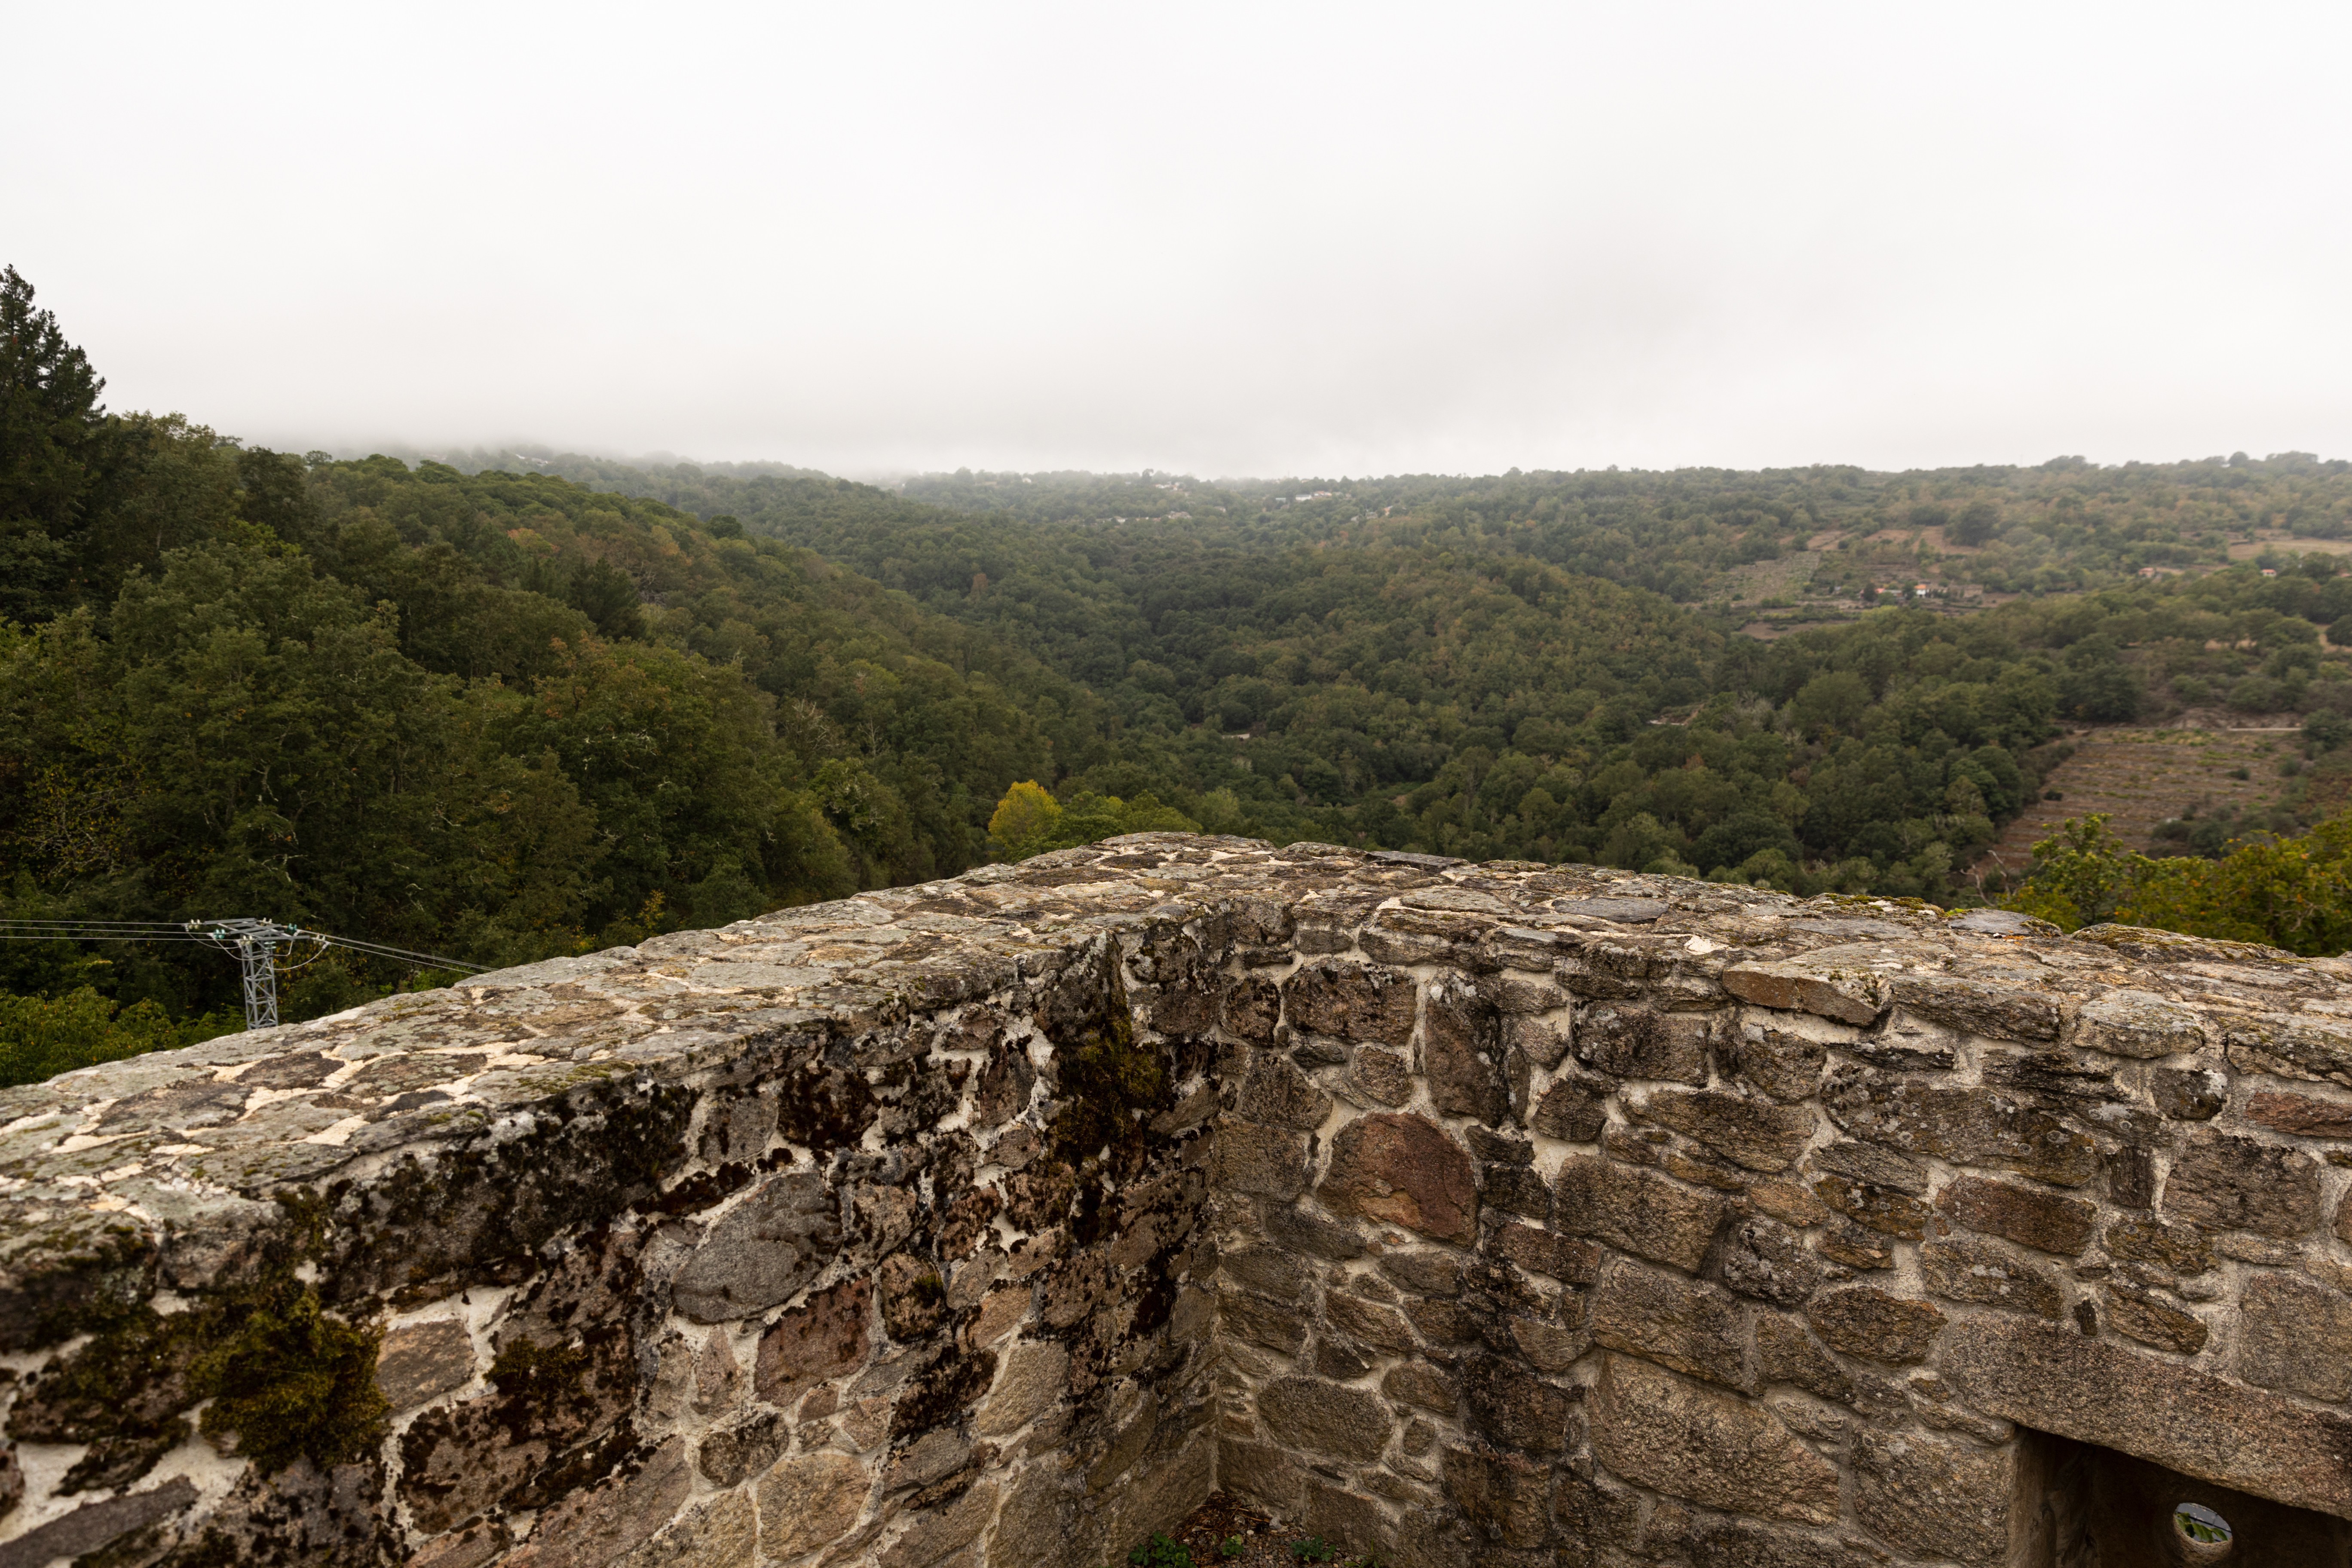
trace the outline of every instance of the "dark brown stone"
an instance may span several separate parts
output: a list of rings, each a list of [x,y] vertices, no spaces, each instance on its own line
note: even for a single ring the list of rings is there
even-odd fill
[[[764,1470],[790,1443],[792,1434],[781,1412],[754,1410],[718,1426],[704,1436],[697,1450],[697,1467],[705,1477],[721,1489],[732,1488],[754,1473]]]
[[[1357,1340],[1393,1352],[1411,1352],[1418,1347],[1404,1316],[1394,1308],[1367,1301],[1346,1292],[1326,1290],[1323,1300],[1325,1318],[1332,1328]]]
[[[2242,1296],[2242,1320],[2235,1369],[2247,1382],[2325,1402],[2340,1403],[2352,1394],[2352,1299],[2296,1274],[2265,1270],[2250,1274]]]
[[[1657,1173],[1592,1156],[1573,1156],[1563,1164],[1558,1185],[1558,1226],[1566,1234],[1595,1237],[1643,1258],[1694,1272],[1701,1266],[1726,1208],[1717,1194],[1694,1192]]]
[[[1531,1548],[1546,1542],[1551,1479],[1549,1467],[1517,1455],[1477,1448],[1449,1447],[1441,1458],[1445,1495],[1480,1531],[1507,1547]]]
[[[1826,1045],[1774,1024],[1750,1021],[1727,1033],[1724,1044],[1727,1068],[1776,1100],[1792,1104],[1810,1099],[1817,1089],[1826,1059]]]
[[[1814,1121],[1811,1109],[1801,1106],[1786,1106],[1717,1091],[1665,1089],[1628,1100],[1627,1112],[1635,1120],[1672,1128],[1747,1169],[1770,1173],[1788,1170],[1812,1134]]]
[[[1734,963],[1724,970],[1720,983],[1729,994],[1760,1006],[1788,1011],[1803,1011],[1853,1025],[1866,1026],[1875,1021],[1892,999],[1887,977],[1871,965],[1878,954],[1865,948],[1819,949],[1790,962]]]
[[[1938,1213],[1958,1226],[2063,1257],[2077,1257],[2089,1243],[2096,1222],[2096,1208],[2089,1203],[1989,1179],[1962,1174],[1947,1186],[1936,1201]]]
[[[1024,1041],[998,1047],[982,1072],[975,1097],[974,1124],[979,1127],[993,1129],[1023,1110],[1028,1104],[1037,1072],[1028,1055]]]
[[[477,1369],[473,1340],[465,1323],[452,1318],[409,1324],[385,1333],[376,1366],[376,1381],[391,1409],[396,1413],[414,1408],[471,1381]]]
[[[1892,984],[1895,1003],[1917,1016],[1967,1034],[2016,1041],[2055,1040],[2059,1035],[2060,1005],[2057,996],[2018,984],[1954,973],[1897,975]]]
[[[1917,1240],[1924,1236],[1930,1211],[1923,1201],[1906,1194],[1857,1181],[1835,1173],[1819,1175],[1812,1184],[1813,1194],[1830,1208],[1885,1235]]]
[[[1308,1329],[1302,1314],[1296,1307],[1279,1305],[1244,1292],[1227,1290],[1219,1295],[1220,1320],[1224,1330],[1246,1341],[1286,1354],[1296,1355],[1306,1342]]]
[[[143,1529],[195,1502],[197,1489],[184,1477],[176,1477],[155,1487],[102,1501],[91,1502],[37,1526],[0,1547],[0,1568],[40,1568],[55,1559],[81,1559],[133,1531]]]
[[[686,1460],[684,1439],[673,1436],[640,1461],[642,1467],[586,1489],[571,1492],[541,1515],[525,1549],[531,1568],[601,1568],[647,1540],[668,1521],[692,1490],[693,1479]]]
[[[1606,1098],[1610,1090],[1602,1081],[1568,1076],[1549,1085],[1528,1118],[1528,1126],[1538,1133],[1573,1142],[1590,1142],[1599,1138],[1607,1121]]]
[[[1864,1431],[1853,1449],[1855,1517],[1868,1529],[1899,1549],[1924,1557],[1953,1559],[1969,1564],[1996,1564],[2007,1556],[2014,1449],[1963,1447],[1914,1434]]]
[[[2228,1076],[2217,1069],[2158,1068],[2149,1070],[2150,1093],[2160,1114],[2172,1121],[2209,1121],[2225,1107],[2228,1090]]]
[[[2243,1111],[2246,1121],[2273,1131],[2297,1136],[2333,1139],[2352,1139],[2352,1104],[2305,1095],[2263,1091],[2250,1096]]]
[[[1706,1082],[1707,1045],[1722,1015],[1658,1013],[1646,1006],[1607,1001],[1580,1008],[1572,1046],[1578,1059],[1600,1071],[1618,1077],[1655,1079],[1698,1085]]]
[[[1590,1240],[1562,1237],[1526,1225],[1507,1222],[1491,1228],[1482,1249],[1489,1256],[1511,1263],[1530,1273],[1543,1275],[1569,1283],[1588,1284],[1594,1279],[1601,1252]]]
[[[2352,1448],[2352,1419],[2296,1405],[2289,1399],[2077,1332],[2011,1314],[1986,1314],[1957,1322],[1945,1337],[1937,1369],[1974,1408],[2043,1431],[2136,1454],[2178,1470],[2303,1508],[2352,1517],[2352,1470],[2342,1459]]]
[[[2187,1310],[2147,1289],[2115,1282],[2105,1292],[2108,1325],[2126,1336],[2167,1351],[2190,1355],[2202,1349],[2210,1334],[2206,1324]]]
[[[2213,1266],[2213,1252],[2206,1235],[2196,1226],[2146,1216],[2110,1224],[2102,1237],[2102,1247],[2116,1260],[2152,1263],[2175,1273],[2189,1275],[2200,1274]]]
[[[1317,1192],[1324,1205],[1336,1212],[1398,1225],[1434,1239],[1467,1244],[1475,1238],[1478,1196],[1468,1154],[1435,1124],[1414,1114],[1380,1113],[1352,1121],[1335,1137],[1329,1171]]]
[[[1280,1013],[1281,993],[1272,981],[1255,977],[1242,977],[1228,981],[1222,994],[1221,1013],[1223,1028],[1235,1037],[1255,1045],[1270,1045]]]
[[[1746,1313],[1739,1301],[1719,1287],[1620,1259],[1606,1266],[1590,1303],[1590,1328],[1595,1343],[1647,1358],[1673,1369],[1734,1387],[1746,1387]]]
[[[1280,1377],[1268,1382],[1256,1394],[1257,1414],[1271,1436],[1294,1451],[1326,1454],[1360,1461],[1377,1458],[1387,1446],[1391,1429],[1389,1414],[1375,1396],[1362,1391],[1307,1378]]]
[[[864,1360],[869,1346],[870,1280],[862,1275],[811,1295],[803,1305],[787,1311],[761,1337],[754,1369],[754,1386],[761,1398],[773,1405],[784,1405],[801,1390],[856,1366]]]
[[[1768,1519],[1828,1525],[1839,1517],[1838,1470],[1758,1403],[1685,1379],[1638,1360],[1613,1355],[1606,1361],[1591,1403],[1591,1433],[1593,1453],[1615,1474],[1636,1484],[1717,1509]]]
[[[2301,1237],[2315,1227],[2320,1217],[2319,1165],[2306,1154],[2201,1128],[2191,1131],[2176,1158],[2163,1194],[2164,1210],[2225,1229],[2237,1229],[2281,1238]]]
[[[1941,1158],[1958,1163],[2001,1167],[2060,1186],[2082,1186],[2100,1173],[2096,1142],[2088,1131],[2015,1092],[1979,1087],[1941,1087],[1860,1067],[1832,1070],[1822,1088],[1823,1109],[1851,1135],[1916,1155]]]
[[[1758,1379],[1762,1384],[1790,1384],[1832,1403],[1850,1404],[1856,1394],[1853,1380],[1833,1356],[1816,1342],[1800,1319],[1763,1310],[1753,1315]]]
[[[2143,990],[2117,987],[2086,1003],[2082,1009],[2073,1043],[2116,1056],[2137,1058],[2156,1058],[2201,1047],[2208,1031],[2197,1011]]]
[[[1255,1063],[1238,1095],[1236,1109],[1240,1116],[1253,1122],[1301,1131],[1313,1131],[1320,1127],[1333,1108],[1330,1097],[1317,1088],[1298,1068],[1279,1056],[1261,1055]]]
[[[1213,1136],[1214,1179],[1225,1190],[1286,1200],[1298,1197],[1307,1188],[1307,1133],[1228,1117],[1220,1122]]]
[[[1460,1395],[1451,1381],[1435,1368],[1422,1361],[1407,1361],[1391,1369],[1383,1379],[1382,1389],[1390,1397],[1452,1417],[1457,1411]]]
[[[1363,1046],[1355,1051],[1350,1077],[1356,1087],[1375,1102],[1391,1107],[1405,1104],[1413,1095],[1412,1073],[1404,1059],[1394,1053]]]
[[[1820,1263],[1806,1248],[1802,1237],[1782,1224],[1759,1215],[1727,1224],[1717,1237],[1706,1268],[1709,1276],[1735,1292],[1782,1307],[1801,1305],[1819,1286],[1823,1273]]]
[[[1433,1105],[1441,1113],[1470,1117],[1497,1127],[1507,1121],[1508,1098],[1499,1014],[1465,976],[1441,977],[1430,989],[1424,1010],[1423,1067]]]
[[[1851,1286],[1816,1296],[1805,1314],[1815,1332],[1834,1350],[1889,1364],[1910,1364],[1925,1359],[1946,1323],[1945,1315],[1930,1302],[1894,1296],[1873,1286]]]
[[[1948,1300],[1980,1303],[2055,1320],[2064,1305],[2063,1294],[2054,1279],[2046,1271],[2007,1251],[1995,1243],[1966,1236],[1928,1242],[1920,1251],[1922,1279],[1931,1293]]]
[[[1537,1454],[1556,1453],[1567,1447],[1571,1403],[1567,1392],[1535,1376],[1515,1363],[1491,1354],[1468,1357],[1461,1372],[1461,1384],[1473,1433],[1496,1444]]]
[[[1379,964],[1356,964],[1326,958],[1307,964],[1282,984],[1287,1017],[1294,1027],[1336,1037],[1403,1047],[1411,1037],[1416,1007],[1417,987],[1410,973]]]
[[[1391,1250],[1386,1252],[1380,1258],[1379,1273],[1406,1289],[1426,1296],[1452,1297],[1459,1293],[1463,1280],[1463,1264],[1457,1257],[1435,1250]]]
[[[1841,1219],[1825,1229],[1816,1244],[1822,1255],[1834,1262],[1857,1270],[1885,1269],[1894,1266],[1893,1245],[1880,1234]]]

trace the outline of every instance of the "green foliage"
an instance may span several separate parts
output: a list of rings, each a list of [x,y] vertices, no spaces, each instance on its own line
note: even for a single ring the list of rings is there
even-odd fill
[[[364,1458],[382,1442],[390,1411],[374,1378],[381,1328],[353,1325],[323,1311],[314,1289],[288,1283],[275,1300],[254,1309],[235,1335],[198,1356],[190,1370],[189,1387],[200,1398],[210,1398],[200,1423],[206,1435],[234,1434],[240,1452],[268,1476],[303,1456],[323,1468]]]
[[[1192,1559],[1189,1549],[1162,1533],[1155,1533],[1146,1544],[1134,1549],[1128,1553],[1128,1562],[1131,1568],[1192,1568]]]
[[[1228,1560],[1240,1557],[1245,1550],[1245,1540],[1239,1534],[1233,1534],[1224,1538],[1220,1543],[1220,1555]]]
[[[2352,816],[2335,817],[2299,837],[2240,840],[2217,858],[2142,856],[2127,851],[2108,827],[2104,815],[2068,821],[2034,847],[2034,864],[2025,886],[2003,903],[2073,930],[2102,921],[2151,927],[2200,936],[2260,942],[2308,956],[2333,956],[2352,946]]]
[[[1322,1537],[1311,1536],[1294,1541],[1289,1547],[1290,1555],[1297,1562],[1320,1563],[1331,1562],[1335,1551]]]
[[[1158,831],[1200,832],[1202,823],[1163,805],[1148,790],[1129,802],[1081,788],[1073,790],[1066,804],[1056,800],[1035,781],[1023,781],[1009,788],[989,820],[990,847],[1003,859],[1018,860],[1050,850],[1095,843],[1125,834]]]
[[[0,994],[0,1087],[37,1082],[69,1070],[161,1049],[175,1048],[243,1028],[242,1014],[219,1013],[177,1021],[152,999],[142,999],[125,1006],[87,984],[58,996]]]

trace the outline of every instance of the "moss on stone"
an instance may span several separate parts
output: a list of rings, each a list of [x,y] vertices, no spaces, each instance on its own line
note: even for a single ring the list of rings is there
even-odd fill
[[[189,1372],[192,1393],[213,1400],[200,1422],[206,1435],[235,1434],[241,1452],[266,1475],[278,1472],[298,1458],[308,1457],[321,1469],[363,1458],[380,1444],[387,1429],[389,1407],[374,1379],[382,1331],[378,1325],[352,1323],[325,1312],[314,1289],[289,1280],[247,1314],[235,1333],[200,1355]]]

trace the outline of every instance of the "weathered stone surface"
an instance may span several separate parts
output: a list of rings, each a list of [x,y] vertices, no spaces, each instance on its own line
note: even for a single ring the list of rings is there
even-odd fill
[[[781,1458],[760,1480],[756,1489],[761,1552],[764,1558],[780,1562],[824,1547],[845,1534],[856,1524],[872,1481],[865,1467],[853,1458],[835,1454],[813,1454]]]
[[[1721,978],[1724,989],[1741,999],[1766,1007],[1806,1012],[1852,1025],[1874,1023],[1893,999],[1892,984],[1880,954],[1870,949],[1843,947],[1818,950],[1785,963],[1742,963],[1727,967]]]
[[[1806,1247],[1801,1236],[1770,1218],[1757,1215],[1727,1224],[1718,1235],[1707,1266],[1709,1276],[1737,1293],[1783,1307],[1801,1305],[1819,1287],[1822,1275],[1822,1264]]]
[[[1530,1129],[1544,1135],[1575,1142],[1589,1142],[1598,1138],[1607,1122],[1607,1087],[1599,1080],[1567,1076],[1552,1083],[1544,1092],[1527,1121]]]
[[[1368,1098],[1383,1106],[1401,1106],[1410,1100],[1414,1090],[1412,1071],[1403,1058],[1391,1052],[1361,1046],[1354,1054],[1349,1080]]]
[[[1259,1417],[1269,1435],[1291,1449],[1360,1460],[1375,1459],[1387,1446],[1391,1429],[1388,1413],[1376,1397],[1363,1391],[1307,1378],[1285,1377],[1271,1381],[1259,1390],[1256,1404]]]
[[[1433,1104],[1441,1113],[1471,1117],[1495,1126],[1504,1125],[1507,1117],[1508,1097],[1499,1013],[1467,977],[1454,976],[1439,980],[1430,989],[1424,1008],[1423,1065]]]
[[[2342,1020],[2288,1014],[2273,1014],[2258,1018],[2234,1017],[2223,1030],[2224,1051],[2231,1065],[2241,1070],[2352,1086],[2352,1026]]]
[[[2096,1225],[2097,1209],[2088,1202],[2019,1186],[2015,1184],[1964,1175],[1952,1181],[1937,1198],[1937,1211],[1956,1225],[2060,1256],[2077,1257],[2088,1244]]]
[[[2320,1185],[2318,1163],[2300,1152],[2202,1128],[2189,1132],[2175,1160],[2162,1196],[2163,1210],[2216,1226],[2284,1238],[2305,1236],[2316,1227],[2320,1217]]]
[[[1774,1173],[1789,1169],[1813,1133],[1814,1118],[1810,1110],[1710,1090],[1662,1090],[1627,1101],[1628,1113],[1636,1121],[1654,1123],[1681,1132],[1749,1170]]]
[[[1595,1279],[1601,1249],[1590,1240],[1561,1237],[1528,1225],[1507,1223],[1492,1227],[1482,1248],[1487,1255],[1506,1260],[1526,1271],[1576,1284],[1589,1284]]]
[[[1818,1088],[1831,1040],[1842,1030],[1816,1024],[1808,1029],[1802,1017],[1760,1010],[1745,1016],[1723,1040],[1725,1067],[1776,1101],[1793,1104],[1811,1099]]]
[[[1895,1296],[1874,1286],[1851,1286],[1818,1295],[1807,1309],[1806,1319],[1824,1342],[1843,1352],[1890,1364],[1914,1363],[1925,1359],[1946,1323],[1945,1315],[1930,1302]]]
[[[672,1437],[642,1460],[641,1467],[562,1499],[540,1520],[530,1542],[508,1560],[516,1568],[600,1568],[642,1545],[673,1516],[693,1488],[682,1438]]]
[[[1568,1445],[1570,1402],[1566,1391],[1535,1376],[1516,1363],[1498,1356],[1480,1355],[1467,1359],[1461,1373],[1461,1384],[1473,1433],[1497,1445],[1538,1454],[1559,1452]]]
[[[1937,1367],[1975,1408],[2026,1426],[2141,1456],[2178,1470],[2300,1507],[2352,1516],[2352,1473],[2339,1457],[2352,1448],[2352,1419],[2295,1405],[2287,1398],[2053,1325],[2012,1315],[1986,1315],[1958,1322],[1946,1335]]]
[[[692,1321],[708,1323],[744,1317],[782,1303],[814,1279],[842,1245],[839,1200],[819,1173],[802,1172],[774,1177],[719,1219],[678,1274],[672,1288],[677,1310]]]
[[[2201,1047],[2208,1035],[2200,1014],[2146,991],[2121,987],[2105,993],[2083,1005],[2074,1044],[2117,1056],[2138,1058],[2159,1058]]]
[[[1507,1547],[1531,1548],[1542,1545],[1547,1539],[1551,1480],[1549,1468],[1518,1455],[1460,1447],[1449,1447],[1442,1457],[1442,1470],[1446,1496],[1474,1525]]]
[[[2009,1516],[2014,1462],[2009,1451],[1947,1443],[1908,1434],[1864,1432],[1853,1448],[1856,1515],[1866,1527],[1894,1546],[1922,1557],[1948,1558],[1972,1564],[1996,1564],[2007,1555],[2010,1539]]]
[[[1915,1240],[1923,1237],[1931,1214],[1927,1205],[1917,1197],[1832,1173],[1820,1175],[1812,1183],[1812,1194],[1828,1208],[1885,1235]]]
[[[757,1552],[757,1513],[751,1495],[740,1491],[724,1494],[689,1510],[684,1517],[614,1563],[616,1568],[752,1568]]]
[[[2329,1403],[2340,1403],[2352,1394],[2352,1299],[2295,1274],[2261,1270],[2249,1278],[2243,1296],[2243,1315],[2234,1370],[2249,1383]]]
[[[1460,1396],[1453,1383],[1434,1368],[1423,1362],[1408,1361],[1391,1369],[1382,1380],[1382,1390],[1391,1398],[1436,1412],[1450,1417],[1456,1413]]]
[[[1333,1109],[1331,1098],[1320,1090],[1295,1066],[1279,1056],[1261,1056],[1244,1082],[1235,1106],[1241,1117],[1254,1122],[1301,1131],[1318,1129]]]
[[[919,1511],[906,1523],[903,1531],[877,1559],[877,1568],[924,1568],[946,1559],[977,1539],[996,1511],[997,1486],[992,1480],[982,1480],[956,1498],[933,1510]]]
[[[1639,1485],[1718,1509],[1764,1519],[1828,1524],[1838,1516],[1838,1471],[1761,1405],[1629,1358],[1609,1357],[1591,1399],[1591,1431],[1594,1454],[1616,1474]]]
[[[1619,1259],[1604,1268],[1590,1309],[1590,1328],[1593,1342],[1649,1359],[1675,1370],[1735,1387],[1746,1387],[1746,1313],[1737,1300],[1719,1287]]]
[[[1282,1199],[1295,1198],[1306,1190],[1307,1176],[1306,1163],[1307,1133],[1236,1119],[1226,1119],[1215,1131],[1213,1143],[1216,1182],[1226,1190]]]
[[[2160,1115],[2175,1121],[2209,1121],[2220,1112],[2227,1102],[2229,1076],[2219,1068],[2157,1068],[2149,1070],[2149,1089]]]
[[[2248,1098],[2243,1113],[2248,1121],[2288,1135],[2332,1139],[2352,1139],[2352,1103],[2321,1099],[2313,1096],[2260,1090]]]
[[[1605,1002],[1585,1007],[1579,1014],[1573,1047],[1577,1058],[1599,1071],[1619,1077],[1704,1084],[1707,1075],[1707,1046],[1725,1016],[1714,1014],[1660,1013],[1647,1006]]]
[[[1831,1072],[1822,1090],[1823,1108],[1849,1134],[1906,1152],[1963,1163],[1999,1166],[2061,1186],[2081,1186],[2092,1180],[2100,1170],[2096,1142],[2087,1131],[2016,1094],[1987,1088],[1941,1087],[1867,1068],[1840,1068]]]
[[[464,1321],[453,1319],[435,1319],[390,1330],[383,1341],[376,1369],[376,1381],[391,1409],[396,1412],[411,1409],[471,1381],[477,1370],[473,1340]]]
[[[2204,1347],[2210,1335],[2208,1326],[2192,1313],[2152,1291],[2124,1284],[2110,1284],[2105,1292],[2107,1322],[2117,1331],[2141,1342],[2181,1354],[2194,1354]]]
[[[1723,1201],[1714,1194],[1695,1192],[1654,1172],[1594,1157],[1574,1156],[1563,1164],[1558,1184],[1557,1225],[1566,1234],[1595,1237],[1649,1259],[1695,1272],[1703,1262],[1724,1212]]]
[[[1333,1329],[1358,1341],[1381,1349],[1402,1353],[1417,1350],[1417,1343],[1402,1313],[1391,1307],[1365,1301],[1352,1295],[1335,1291],[1326,1291],[1323,1300],[1325,1318]]]
[[[753,1409],[723,1423],[706,1434],[698,1447],[696,1468],[717,1487],[731,1488],[756,1472],[765,1469],[790,1443],[791,1433],[781,1413]]]
[[[811,1384],[858,1364],[867,1352],[871,1281],[861,1275],[813,1294],[803,1305],[785,1312],[760,1340],[754,1368],[754,1385],[761,1398],[781,1406]]]
[[[1332,958],[1308,963],[1282,984],[1287,1016],[1293,1026],[1336,1037],[1403,1047],[1412,1037],[1418,989],[1408,973],[1381,965],[1351,963]]]
[[[2060,998],[2017,981],[1979,977],[1967,973],[1899,974],[1893,978],[1895,1002],[1918,1016],[1965,1033],[2001,1039],[2026,1041],[2054,1040],[2060,1030]]]
[[[2213,1253],[2207,1235],[2196,1226],[2151,1217],[2123,1220],[2108,1225],[2100,1243],[2114,1259],[2152,1263],[2175,1273],[2189,1275],[2202,1273],[2213,1266]]]
[[[1318,1189],[1318,1197],[1331,1211],[1398,1225],[1432,1238],[1466,1244],[1475,1238],[1478,1198],[1468,1153],[1434,1123],[1415,1115],[1381,1113],[1351,1121],[1335,1139],[1329,1171]]]
[[[1991,1242],[1963,1236],[1927,1243],[1920,1250],[1921,1277],[1930,1293],[1948,1300],[1979,1303],[2055,1320],[2062,1310],[2064,1297],[2052,1274]]]

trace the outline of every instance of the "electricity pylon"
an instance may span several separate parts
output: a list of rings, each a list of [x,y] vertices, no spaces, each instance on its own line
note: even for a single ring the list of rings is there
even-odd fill
[[[188,922],[187,929],[212,944],[234,954],[240,963],[246,1026],[248,1030],[277,1026],[278,1018],[276,960],[277,950],[302,940],[317,940],[298,928],[261,920],[241,918]]]

